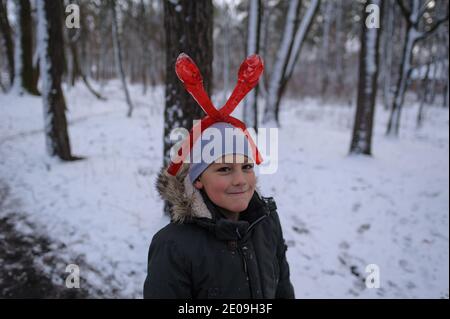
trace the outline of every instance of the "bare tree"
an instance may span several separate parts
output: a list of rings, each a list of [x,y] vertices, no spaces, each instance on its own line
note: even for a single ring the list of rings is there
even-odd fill
[[[8,65],[8,70],[10,81],[10,87],[13,83],[14,79],[14,49],[13,45],[11,28],[8,19],[8,15],[6,2],[4,0],[0,0],[0,31],[2,34],[2,44],[4,48],[5,46]]]
[[[259,54],[260,46],[260,40],[261,18],[262,13],[261,10],[261,0],[250,0],[249,5],[247,43],[247,56],[254,54]],[[257,85],[253,90],[249,92],[244,102],[243,118],[248,127],[252,127],[257,131],[258,125],[258,109],[257,105],[258,89]]]
[[[81,29],[78,29],[76,28],[70,29],[66,28],[66,33],[65,31],[67,47],[68,65],[68,82],[70,86],[74,86],[76,82],[80,77],[87,88],[94,96],[100,100],[107,100],[102,95],[93,88],[83,70],[80,66],[79,55],[78,48],[80,45],[81,30],[82,29],[85,30],[86,28],[84,17],[80,17],[80,18]]]
[[[56,156],[65,161],[75,160],[80,158],[72,156],[67,128],[67,122],[65,114],[66,106],[64,95],[61,86],[61,79],[63,71],[64,63],[60,50],[63,46],[62,21],[62,2],[51,0],[37,1],[38,23],[38,45],[42,84],[42,94],[44,110],[46,139],[47,150],[50,156]]]
[[[391,73],[393,61],[393,52],[394,48],[393,41],[394,34],[395,16],[395,1],[387,1],[384,6],[383,22],[382,35],[383,61],[381,70],[381,79],[383,100],[384,106],[386,110],[389,108],[391,101],[391,91],[392,77]]]
[[[140,41],[140,72],[143,89],[143,94],[147,93],[148,77],[150,68],[149,63],[153,54],[149,47],[149,41],[148,36],[151,31],[149,25],[147,14],[148,10],[146,5],[143,0],[139,1],[138,20],[139,18],[138,30],[138,37]]]
[[[371,145],[374,114],[377,90],[377,79],[379,67],[378,59],[379,41],[381,32],[379,27],[369,27],[371,22],[366,20],[371,17],[377,18],[377,11],[381,13],[383,0],[368,0],[363,10],[362,28],[361,37],[361,46],[359,68],[359,76],[356,115],[354,124],[352,140],[350,148],[350,153],[357,154],[364,154],[371,155]],[[374,5],[373,10],[368,6]],[[378,15],[378,22],[380,20]]]
[[[418,128],[422,127],[425,117],[426,105],[433,105],[435,102],[436,95],[439,85],[445,87],[446,77],[448,77],[448,72],[444,72],[443,70],[449,70],[446,66],[447,56],[448,58],[447,49],[448,43],[445,39],[445,34],[448,30],[441,28],[440,32],[437,32],[432,36],[427,39],[421,49],[427,50],[427,54],[425,54],[426,60],[414,69],[414,80],[417,80],[419,87],[418,89],[419,107],[416,119],[416,127]],[[443,98],[445,98],[445,91],[443,91]]]
[[[439,26],[448,20],[448,3],[446,16],[439,18],[435,18],[434,23],[426,28],[421,28],[423,17],[428,8],[430,1],[412,0],[410,1],[411,5],[408,8],[402,0],[396,0],[401,10],[402,15],[406,22],[406,34],[404,43],[398,80],[393,98],[393,102],[387,128],[386,135],[398,136],[399,132],[401,112],[403,106],[405,93],[407,88],[407,84],[412,71],[413,49],[417,42],[426,38],[435,32]]]
[[[344,68],[343,59],[344,49],[343,45],[345,44],[343,33],[343,13],[344,15],[343,1],[342,0],[336,1],[335,8],[336,21],[335,26],[335,79],[334,83],[335,89],[335,95],[339,97],[342,95],[343,91],[344,81],[342,80],[344,77]]]
[[[175,70],[175,63],[178,56],[181,52],[188,54],[197,64],[201,72],[205,89],[209,95],[212,91],[211,83],[212,75],[213,45],[212,38],[213,20],[212,22],[213,10],[212,0],[201,0],[197,1],[185,0],[173,1],[164,1],[164,22],[166,38],[166,77],[165,100],[164,125],[164,161],[166,165],[169,161],[170,157],[170,149],[173,143],[169,139],[170,132],[175,128],[180,128],[191,129],[194,120],[198,120],[203,116],[203,112],[195,101],[183,87],[176,75]]]
[[[279,105],[286,86],[294,70],[295,65],[298,59],[304,40],[319,6],[320,0],[312,0],[304,15],[303,19],[298,23],[298,19],[300,8],[300,0],[292,0],[289,4],[281,45],[278,50],[274,67],[271,73],[263,119],[263,122],[271,126],[279,126],[279,120],[278,116],[279,110]]]
[[[114,47],[116,68],[117,68],[117,73],[121,80],[128,108],[127,116],[131,117],[133,109],[133,105],[130,97],[126,81],[123,64],[121,43],[119,35],[119,31],[117,18],[116,7],[116,0],[110,0],[110,7],[112,19],[112,35]]]
[[[223,59],[222,63],[223,69],[222,73],[223,73],[224,90],[223,99],[223,104],[225,104],[228,97],[228,92],[230,89],[230,75],[229,77],[230,62],[230,18],[228,10],[229,10],[228,4],[225,3],[224,18],[223,25],[221,26],[223,31],[223,41],[224,39],[223,48]]]
[[[323,17],[323,26],[322,45],[320,57],[320,65],[321,87],[320,91],[322,97],[325,97],[327,91],[329,80],[328,60],[329,56],[329,52],[330,34],[333,17],[332,13],[333,5],[333,1],[326,1],[322,3],[321,8],[323,11],[322,15]]]
[[[15,75],[14,79],[15,81],[14,85],[18,93],[22,94],[24,91],[34,95],[39,95],[39,93],[36,86],[37,82],[35,78],[36,73],[33,69],[32,56],[33,58],[32,49],[32,27],[31,8],[29,0],[20,0],[15,2],[16,8],[17,29],[15,39]]]
[[[442,69],[444,70],[448,70],[449,68],[449,59],[448,61],[449,53],[449,33],[447,32],[442,32],[440,38],[443,42],[442,49],[442,59],[443,57],[442,65]],[[444,107],[448,107],[449,105],[449,74],[448,72],[444,72],[444,84],[442,98],[442,106]]]
[[[426,102],[427,98],[427,93],[429,89],[430,77],[430,66],[433,62],[429,61],[425,66],[425,73],[422,79],[421,80],[421,88],[419,89],[420,101],[419,107],[416,119],[416,127],[419,128],[422,126],[424,118],[424,106]]]

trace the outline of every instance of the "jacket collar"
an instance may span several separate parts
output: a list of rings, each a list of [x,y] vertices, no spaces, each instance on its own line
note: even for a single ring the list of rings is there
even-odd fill
[[[226,218],[219,207],[212,202],[204,192],[201,192],[205,204],[212,215],[212,219],[193,218],[191,221],[203,227],[207,228],[215,234],[217,238],[224,240],[234,240],[236,241],[244,238],[251,229],[252,225],[254,225],[269,214],[269,210],[265,202],[261,198],[259,194],[255,191],[246,210],[240,213],[238,221],[232,221]]]

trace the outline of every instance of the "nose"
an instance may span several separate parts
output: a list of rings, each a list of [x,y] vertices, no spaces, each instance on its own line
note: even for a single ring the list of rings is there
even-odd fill
[[[233,174],[233,177],[232,182],[233,186],[238,186],[245,185],[246,183],[246,179],[245,179],[243,171],[240,169],[236,170],[235,171]]]

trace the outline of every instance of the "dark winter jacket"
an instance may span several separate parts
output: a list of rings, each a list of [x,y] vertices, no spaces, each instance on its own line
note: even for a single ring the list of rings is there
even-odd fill
[[[151,243],[148,256],[148,272],[144,287],[144,298],[259,298],[294,298],[294,292],[289,276],[289,268],[285,254],[287,247],[284,241],[275,203],[272,198],[261,197],[256,190],[246,211],[241,213],[238,222],[230,221],[222,215],[219,208],[202,192],[195,189],[186,177],[188,169],[186,164],[175,178],[163,170],[157,178],[157,187],[162,197],[171,204],[172,222],[155,234]]]

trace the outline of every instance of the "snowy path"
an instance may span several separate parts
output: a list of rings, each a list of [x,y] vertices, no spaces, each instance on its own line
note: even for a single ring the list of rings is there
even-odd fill
[[[84,282],[79,289],[65,288],[65,277],[50,270],[59,268],[55,266],[64,262],[60,257],[62,251],[68,249],[63,243],[59,244],[40,233],[38,229],[27,221],[27,216],[20,211],[20,205],[17,200],[11,199],[9,188],[4,181],[0,179],[0,261],[1,265],[0,280],[0,298],[87,298],[91,296]],[[89,287],[94,291],[93,287]]]

